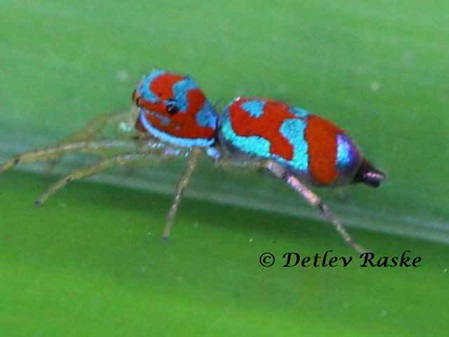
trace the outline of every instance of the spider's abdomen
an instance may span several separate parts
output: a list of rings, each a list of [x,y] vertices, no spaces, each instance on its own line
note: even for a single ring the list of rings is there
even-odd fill
[[[237,98],[226,107],[220,120],[219,137],[223,146],[235,156],[241,155],[254,159],[271,159],[283,165],[310,184],[323,185],[328,186],[352,182],[363,160],[358,148],[344,131],[324,118],[311,114],[304,110],[281,102],[257,98]]]

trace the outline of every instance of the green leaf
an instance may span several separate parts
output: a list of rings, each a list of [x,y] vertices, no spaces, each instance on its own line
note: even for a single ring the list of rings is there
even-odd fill
[[[389,174],[385,185],[376,190],[355,186],[347,188],[348,198],[341,198],[334,190],[316,189],[357,240],[380,256],[391,256],[411,249],[411,256],[422,256],[421,268],[358,268],[358,258],[319,214],[279,181],[258,174],[233,174],[217,169],[205,158],[183,201],[169,245],[161,242],[160,237],[176,180],[184,163],[180,160],[172,164],[126,172],[117,169],[95,177],[96,183],[75,183],[54,196],[42,210],[34,209],[33,202],[55,178],[42,176],[42,165],[24,166],[0,176],[0,336],[89,335],[188,335],[232,335],[409,336],[440,335],[447,325],[449,219],[446,176],[449,155],[448,83],[448,5],[437,1],[362,2],[212,1],[129,1],[125,3],[100,1],[0,1],[0,158],[5,160],[15,153],[57,143],[99,115],[129,108],[130,93],[141,76],[155,67],[190,74],[220,108],[237,95],[269,97],[293,103],[336,122],[349,132],[373,162]],[[295,251],[306,257],[332,249],[337,256],[355,256],[350,267],[282,268],[282,254]],[[92,157],[68,156],[54,172],[59,175],[87,164]],[[270,251],[278,258],[272,269],[259,266],[259,255]]]

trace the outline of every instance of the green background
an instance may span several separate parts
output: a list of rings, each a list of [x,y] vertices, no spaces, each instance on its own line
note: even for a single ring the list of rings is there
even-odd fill
[[[0,176],[0,336],[150,336],[205,335],[296,336],[300,335],[341,336],[440,336],[448,325],[449,240],[447,166],[449,151],[448,83],[449,49],[448,3],[443,1],[313,1],[144,1],[0,1],[0,155],[2,159],[20,151],[54,143],[86,124],[92,117],[128,108],[132,89],[143,74],[156,67],[192,75],[214,103],[221,107],[237,95],[265,96],[293,103],[333,120],[349,132],[371,160],[388,173],[388,181],[377,191],[354,185],[343,199],[334,191],[318,190],[357,240],[381,256],[399,254],[408,249],[423,262],[417,269],[385,268],[362,269],[354,262],[349,268],[281,268],[281,255],[291,250],[310,255],[332,249],[338,255],[356,255],[321,218],[281,182],[258,175],[234,175],[215,169],[205,160],[183,202],[170,244],[161,244],[160,235],[182,161],[152,169],[140,168],[128,175],[119,169],[98,177],[97,183],[77,183],[58,194],[40,211],[31,207],[34,200],[55,178],[41,175],[41,166],[26,166]],[[85,163],[84,157],[73,156],[59,166],[58,175]],[[273,252],[278,260],[272,269],[259,266],[260,253]]]

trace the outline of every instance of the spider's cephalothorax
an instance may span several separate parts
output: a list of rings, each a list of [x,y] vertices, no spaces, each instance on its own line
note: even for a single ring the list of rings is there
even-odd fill
[[[196,166],[198,157],[204,153],[215,160],[218,166],[245,167],[266,170],[289,185],[312,205],[317,207],[326,219],[331,222],[349,245],[361,252],[366,250],[353,241],[342,225],[332,214],[327,206],[307,185],[316,185],[330,187],[361,182],[374,187],[379,186],[385,175],[366,160],[349,136],[341,129],[327,120],[297,107],[280,102],[261,98],[237,98],[226,106],[222,114],[218,115],[202,91],[190,77],[161,70],[154,70],[140,81],[132,96],[137,112],[116,114],[98,119],[66,141],[54,147],[22,154],[13,158],[0,167],[0,173],[20,163],[56,159],[68,152],[79,151],[100,153],[104,150],[119,152],[89,167],[78,170],[60,180],[38,199],[37,204],[41,205],[47,198],[71,181],[91,175],[115,165],[131,165],[146,161],[150,162],[168,160],[182,155],[187,157],[187,167],[178,184],[163,234],[164,239],[168,239],[182,195]],[[128,135],[115,139],[98,138],[98,134],[110,123],[127,124]],[[130,122],[130,116],[135,119]]]
[[[136,128],[140,131],[149,133],[160,139],[182,147],[209,146],[213,144],[216,130],[218,116],[211,104],[206,98],[193,79],[187,76],[170,73],[162,70],[155,70],[141,80],[133,94],[133,100],[138,108],[139,114],[136,123]]]

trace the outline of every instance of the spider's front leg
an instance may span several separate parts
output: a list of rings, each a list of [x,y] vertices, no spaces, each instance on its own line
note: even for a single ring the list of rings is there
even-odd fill
[[[309,204],[318,208],[323,216],[332,224],[348,245],[349,245],[358,252],[361,253],[367,252],[367,250],[352,239],[351,235],[346,230],[341,223],[332,213],[327,205],[312,191],[288,170],[284,167],[272,161],[267,161],[266,167],[273,175],[283,180],[297,192],[306,199]]]
[[[163,233],[163,240],[168,242],[170,234],[182,196],[190,181],[190,179],[197,165],[198,160],[203,150],[200,148],[194,148],[188,153],[187,166],[178,183],[171,207],[167,217],[166,224]],[[229,158],[216,159],[216,166],[224,168],[225,170],[230,169],[244,169],[245,171],[259,169],[264,167],[261,162],[255,161],[251,162],[247,161],[239,161]]]
[[[172,159],[178,156],[178,151],[160,144],[160,146],[156,148],[150,148],[146,151],[126,153],[102,160],[95,164],[75,171],[59,180],[48,188],[49,189],[39,197],[35,203],[38,208],[43,205],[47,199],[71,182],[88,177],[115,166],[130,166],[148,162],[152,163],[156,163]]]
[[[190,179],[197,165],[198,159],[202,151],[200,148],[193,148],[188,155],[187,162],[187,167],[181,177],[178,183],[171,207],[167,216],[166,224],[163,233],[163,240],[168,241],[170,234],[176,215],[182,196],[190,181]]]
[[[119,112],[100,116],[92,120],[85,126],[76,132],[68,138],[62,141],[62,143],[71,143],[77,141],[86,140],[97,139],[101,136],[103,131],[107,128],[111,126],[115,127],[119,132],[126,134],[136,134],[134,127],[134,122],[136,118],[136,113],[132,108],[131,110]]]
[[[134,123],[136,116],[136,111],[133,109],[127,111],[100,116],[92,120],[85,126],[70,136],[59,143],[61,145],[76,143],[83,141],[90,141],[104,139],[105,135],[104,134],[105,128],[114,127],[112,131],[121,133],[119,139],[130,139],[137,136],[138,132],[134,128],[133,122]],[[60,153],[46,159],[49,163],[46,169],[46,174],[50,173],[58,163],[63,153]]]
[[[51,147],[23,153],[12,158],[0,166],[0,174],[10,169],[19,164],[30,163],[34,162],[51,160],[69,152],[78,152],[101,153],[107,150],[121,150],[122,152],[126,149],[131,150],[136,148],[137,144],[135,140],[100,140],[96,141],[83,141],[61,144]]]

